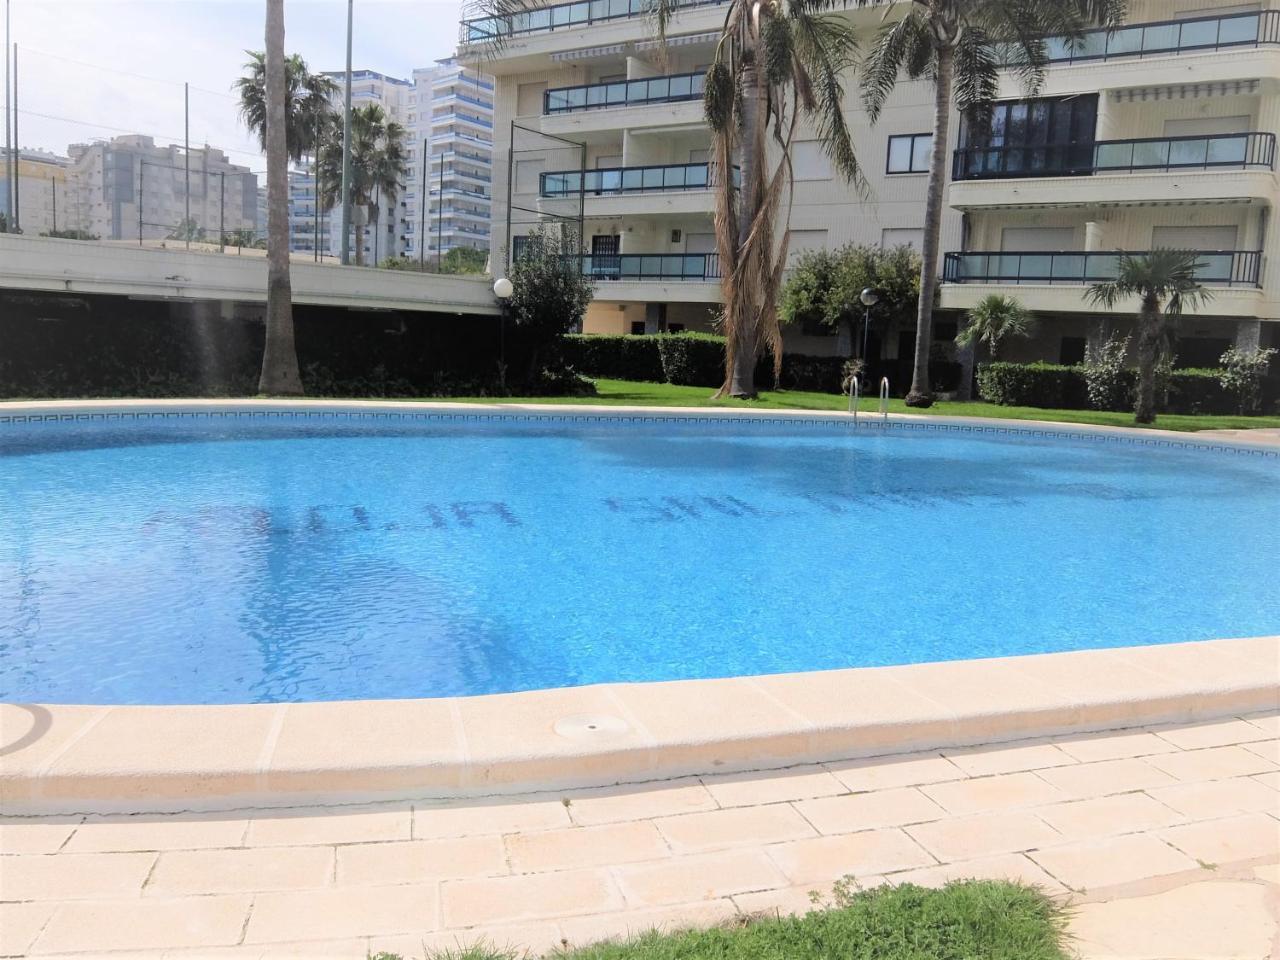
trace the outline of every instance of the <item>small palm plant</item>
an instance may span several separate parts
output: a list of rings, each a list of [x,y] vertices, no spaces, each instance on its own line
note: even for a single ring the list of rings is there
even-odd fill
[[[1137,340],[1138,380],[1135,407],[1135,422],[1148,425],[1155,420],[1156,369],[1159,351],[1165,340],[1171,319],[1176,320],[1185,307],[1196,307],[1209,301],[1212,295],[1196,279],[1197,272],[1204,266],[1195,252],[1182,250],[1158,249],[1143,255],[1118,254],[1116,279],[1095,284],[1088,289],[1085,296],[1093,304],[1112,310],[1120,301],[1135,297],[1139,299]]]
[[[369,104],[353,109],[351,123],[352,205],[369,209],[376,199],[394,203],[408,171],[406,148],[406,131],[400,124],[390,119],[379,104]],[[320,205],[329,210],[340,202],[343,157],[341,128],[335,122],[333,135],[325,138],[319,153]],[[364,239],[361,235],[356,242],[356,266],[364,265]],[[379,208],[371,209],[371,219],[377,225]]]
[[[1023,338],[1030,336],[1035,326],[1034,316],[1015,298],[997,294],[992,294],[983,298],[969,311],[966,324],[956,337],[956,343],[963,347],[986,343],[993,361],[999,359],[999,352],[1002,342],[1012,337]]]
[[[940,250],[940,237],[952,101],[974,121],[984,121],[999,91],[1000,70],[1007,66],[1021,76],[1028,96],[1036,95],[1048,62],[1047,35],[1076,39],[1088,26],[1114,27],[1124,20],[1127,0],[890,0],[884,12],[885,24],[865,58],[863,74],[863,100],[874,123],[902,77],[930,80],[934,88],[934,123],[922,246],[922,264],[913,378],[906,404],[925,408],[933,403],[927,375]],[[858,7],[878,4],[882,0],[856,0]]]

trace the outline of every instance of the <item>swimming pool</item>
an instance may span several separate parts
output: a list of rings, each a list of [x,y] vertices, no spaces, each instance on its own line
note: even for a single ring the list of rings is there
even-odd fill
[[[443,412],[286,412],[231,408],[194,415],[131,413],[112,419],[0,423],[0,700],[58,703],[207,704],[467,695],[594,683],[751,675],[1280,633],[1280,457],[1177,442],[1013,429],[978,431],[922,422],[883,427],[814,418],[459,414]]]

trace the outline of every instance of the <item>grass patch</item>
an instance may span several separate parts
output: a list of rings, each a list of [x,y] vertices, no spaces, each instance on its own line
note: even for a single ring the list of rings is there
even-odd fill
[[[969,881],[955,882],[935,891],[906,884],[856,892],[837,884],[833,903],[798,917],[766,917],[708,929],[644,934],[626,941],[612,941],[558,951],[546,956],[568,960],[1067,960],[1064,908],[1036,889],[1007,881]],[[426,960],[515,960],[526,955],[517,951],[480,946],[427,954]],[[380,954],[374,960],[400,960],[396,955]]]
[[[682,386],[662,383],[597,379],[597,396],[585,397],[438,398],[442,402],[509,403],[596,405],[675,406],[826,411],[847,411],[847,396],[797,391],[765,391],[754,401],[732,399],[711,400],[711,388]],[[1071,410],[1002,406],[981,402],[940,402],[923,411],[906,407],[902,400],[894,399],[888,404],[891,413],[1014,419],[1027,419],[1106,426],[1134,426],[1132,413],[1086,410]],[[1242,429],[1262,427],[1280,427],[1280,416],[1242,416],[1161,414],[1154,427],[1174,431],[1194,431],[1210,429]],[[879,410],[876,398],[863,398],[859,407],[860,412],[870,414]]]

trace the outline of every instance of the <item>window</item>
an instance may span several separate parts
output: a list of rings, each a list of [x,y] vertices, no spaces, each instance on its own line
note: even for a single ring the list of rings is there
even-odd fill
[[[890,174],[927,173],[933,144],[932,133],[891,136],[888,142],[888,158],[886,172]]]
[[[630,325],[630,331],[632,335],[644,335],[646,331],[646,326],[645,321],[632,321]]]
[[[527,236],[521,235],[516,235],[511,238],[512,246],[511,252],[513,262],[521,259],[526,251],[528,240]]]

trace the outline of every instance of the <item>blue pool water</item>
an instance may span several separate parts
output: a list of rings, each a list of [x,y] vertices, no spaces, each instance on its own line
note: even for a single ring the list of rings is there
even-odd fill
[[[785,423],[420,418],[381,420],[216,417],[95,423],[0,423],[0,700],[94,703],[219,703],[465,695],[592,683],[758,674],[1280,633],[1280,458],[1095,440]]]

